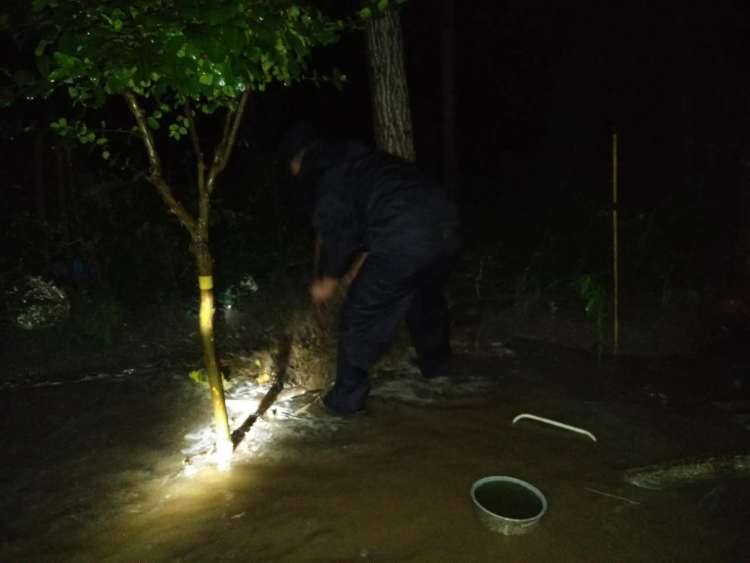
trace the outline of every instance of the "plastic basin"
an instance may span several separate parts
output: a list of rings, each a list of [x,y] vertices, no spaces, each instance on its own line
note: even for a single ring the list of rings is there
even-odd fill
[[[547,510],[547,501],[543,493],[533,485],[517,478],[506,476],[489,476],[476,480],[471,489],[471,498],[476,512],[481,522],[492,531],[505,535],[520,535],[532,531]]]

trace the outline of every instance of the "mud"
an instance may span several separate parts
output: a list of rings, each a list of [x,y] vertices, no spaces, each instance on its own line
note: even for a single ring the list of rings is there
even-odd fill
[[[53,561],[99,562],[172,561],[327,562],[331,561],[434,562],[567,562],[750,561],[750,488],[745,480],[713,482],[663,492],[633,487],[623,479],[625,469],[688,456],[739,453],[749,444],[747,431],[719,411],[668,407],[644,390],[650,367],[642,362],[607,362],[583,353],[514,342],[496,357],[458,359],[448,377],[426,383],[406,367],[378,374],[366,414],[343,420],[327,417],[307,407],[313,396],[288,390],[247,435],[228,472],[219,472],[210,461],[210,402],[205,389],[189,380],[182,369],[137,366],[76,382],[7,388],[0,402],[3,459],[0,560],[12,562]],[[510,475],[530,482],[543,490],[550,507],[537,528],[527,536],[505,537],[486,530],[475,516],[468,492],[473,482],[486,475]],[[596,434],[598,442],[565,431],[527,422],[511,425],[512,417],[526,411],[580,426]],[[236,425],[264,391],[248,382],[229,391]]]

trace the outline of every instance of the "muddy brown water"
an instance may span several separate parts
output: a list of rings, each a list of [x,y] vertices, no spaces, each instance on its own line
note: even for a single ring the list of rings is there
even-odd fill
[[[57,386],[6,390],[0,402],[2,440],[0,562],[66,561],[97,562],[183,561],[312,562],[750,562],[748,505],[735,499],[750,497],[746,483],[716,483],[665,491],[640,490],[622,481],[623,469],[697,453],[718,454],[747,446],[747,434],[724,420],[669,411],[653,403],[635,401],[620,372],[613,372],[585,355],[552,356],[539,352],[511,359],[467,361],[460,377],[481,378],[487,383],[478,392],[441,393],[427,401],[402,400],[395,396],[374,396],[366,414],[338,424],[299,429],[266,444],[264,455],[242,457],[226,474],[209,467],[188,478],[182,474],[184,436],[200,421],[210,421],[208,395],[185,378],[168,372]],[[486,475],[509,475],[532,483],[543,491],[549,503],[548,512],[533,533],[512,538],[493,534],[479,523],[470,499],[471,484]],[[530,423],[510,424],[513,416],[527,411],[579,425],[595,433],[598,441]]]

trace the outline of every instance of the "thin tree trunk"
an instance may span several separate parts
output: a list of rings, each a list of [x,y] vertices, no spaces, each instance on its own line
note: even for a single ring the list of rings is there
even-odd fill
[[[230,459],[233,448],[226,406],[222,377],[219,369],[214,340],[214,314],[215,310],[212,272],[213,260],[209,250],[207,238],[194,242],[193,248],[199,279],[200,300],[199,317],[199,324],[201,340],[204,354],[204,364],[208,375],[213,411],[217,453],[220,460],[225,463]]]
[[[200,293],[199,325],[205,365],[208,376],[213,408],[217,455],[221,463],[228,463],[233,447],[226,408],[223,384],[218,365],[214,340],[214,324],[213,260],[210,252],[208,232],[211,195],[216,185],[217,178],[226,167],[231,155],[249,94],[249,90],[243,94],[236,110],[228,112],[221,141],[217,147],[210,168],[206,165],[196,129],[192,108],[186,103],[185,112],[190,124],[190,135],[196,158],[196,173],[199,195],[199,207],[197,219],[175,198],[170,186],[163,176],[161,163],[153,136],[147,124],[143,111],[132,93],[124,94],[127,104],[136,121],[149,161],[149,181],[155,187],[170,211],[190,234],[192,241],[191,249],[196,259],[196,263]]]
[[[750,280],[750,110],[748,112],[745,137],[743,149],[741,155],[741,169],[739,191],[739,214],[738,235],[736,257],[736,271],[746,280]]]
[[[441,43],[442,58],[441,62],[443,131],[443,178],[444,184],[449,193],[456,195],[458,176],[457,125],[456,116],[456,40],[454,0],[443,0]]]
[[[411,161],[415,160],[415,153],[408,87],[406,76],[403,38],[399,10],[392,9],[368,21],[366,32],[375,139],[378,147],[383,150]]]

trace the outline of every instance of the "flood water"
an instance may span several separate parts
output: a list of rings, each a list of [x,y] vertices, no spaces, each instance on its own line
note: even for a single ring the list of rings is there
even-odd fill
[[[343,420],[311,415],[307,396],[288,393],[246,436],[229,471],[220,473],[204,454],[211,405],[206,391],[175,370],[132,370],[127,376],[4,391],[1,407],[3,449],[0,562],[55,561],[133,562],[138,561],[357,562],[749,562],[747,481],[715,482],[664,491],[637,488],[623,481],[624,469],[701,453],[720,454],[747,446],[747,432],[721,419],[692,416],[633,399],[628,386],[594,358],[577,355],[552,358],[542,355],[499,360],[467,361],[453,378],[427,382],[408,372],[393,372],[377,378],[367,414]],[[472,483],[487,475],[507,475],[528,481],[543,492],[550,506],[538,526],[528,535],[507,537],[491,533],[480,524],[469,497]],[[525,411],[591,430],[598,440],[527,421],[512,425],[512,418]],[[253,403],[251,385],[232,391],[236,422]]]

